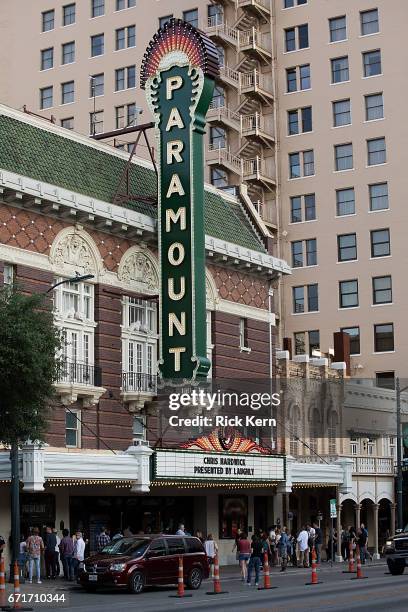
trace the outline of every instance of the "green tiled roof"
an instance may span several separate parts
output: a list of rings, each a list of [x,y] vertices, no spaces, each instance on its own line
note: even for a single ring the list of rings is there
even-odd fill
[[[112,202],[126,163],[123,159],[113,153],[109,153],[50,131],[5,115],[0,115],[0,168],[107,202]],[[254,230],[241,204],[229,202],[219,195],[206,191],[205,198],[205,230],[207,235],[258,251],[266,252],[262,242]],[[134,163],[130,172],[131,193],[155,197],[157,189],[155,171]],[[156,218],[157,212],[155,205],[132,201],[123,205]]]

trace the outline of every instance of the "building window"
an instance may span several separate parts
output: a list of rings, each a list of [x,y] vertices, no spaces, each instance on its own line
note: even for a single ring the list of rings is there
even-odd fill
[[[309,0],[284,0],[284,8],[291,8],[291,7],[303,5],[307,4],[307,1]]]
[[[368,77],[377,75],[381,74],[381,51],[379,50],[372,51],[363,53],[363,57],[364,77]]]
[[[4,264],[3,271],[3,284],[8,286],[12,286],[14,282],[14,278],[15,274],[14,266],[11,264]]]
[[[358,455],[359,453],[359,440],[355,437],[351,437],[350,440],[350,454],[353,455]]]
[[[99,34],[97,35],[91,36],[91,55],[92,57],[99,56],[104,54],[104,34]]]
[[[357,242],[356,233],[352,233],[348,234],[340,235],[337,237],[338,251],[338,261],[341,262],[355,260],[357,259]]]
[[[306,337],[305,332],[296,332],[295,334],[294,332],[294,337],[295,355],[302,355],[306,353]]]
[[[335,59],[331,59],[331,65],[332,83],[337,83],[347,81],[349,80],[349,63],[348,56],[343,56]]]
[[[379,32],[379,26],[378,9],[373,9],[361,12],[360,11],[361,31],[361,35],[363,36]]]
[[[54,9],[48,11],[42,12],[42,31],[44,32],[49,31],[54,29],[55,25],[55,13]]]
[[[295,241],[291,243],[292,259],[292,268],[307,266],[317,265],[317,240],[313,238],[314,239],[308,239],[304,241]],[[304,251],[306,256],[304,261]]]
[[[345,171],[343,170],[353,169],[353,152],[352,143],[346,143],[348,144],[336,145],[334,146],[335,158],[335,170],[338,171]]]
[[[318,286],[316,282],[315,284],[313,284],[307,285],[307,291],[308,311],[310,312],[319,310]]]
[[[317,265],[317,240],[313,238],[314,239],[308,239],[305,241],[306,249],[306,266],[310,266]]]
[[[291,206],[291,223],[296,223],[304,221],[308,221],[316,219],[315,194],[308,194],[301,196],[295,196],[290,198]]]
[[[224,128],[220,127],[210,127],[210,133],[209,135],[210,145],[212,149],[220,149],[226,147],[226,136]]]
[[[309,356],[313,356],[314,352],[316,351],[320,351],[320,334],[319,330],[312,330],[308,332],[309,352]]]
[[[390,275],[386,275],[388,276],[373,277],[372,281],[373,295],[373,304],[384,304],[392,302],[392,279]]]
[[[310,72],[310,67],[309,63],[304,65],[287,69],[286,68],[287,93],[303,90],[310,89],[311,85]]]
[[[376,372],[376,386],[378,387],[390,389],[395,390],[395,371],[386,371],[384,372]],[[393,456],[393,453],[390,448],[390,455]],[[391,437],[390,440],[390,446],[391,448],[391,440],[395,439]]]
[[[292,268],[303,267],[304,263],[303,262],[303,242],[301,241],[295,241],[291,243],[292,259]]]
[[[285,51],[288,52],[309,47],[308,24],[304,24],[296,27],[285,29]]]
[[[157,338],[156,329],[156,323],[157,315],[155,302],[138,298],[125,297],[123,303],[122,344],[122,357],[123,369],[127,376],[127,383],[129,388],[139,388],[143,382],[143,378],[135,375],[143,374],[147,376],[146,385],[153,385],[152,377],[155,375],[156,349]]]
[[[74,24],[76,20],[76,7],[75,3],[74,3],[67,5],[63,6],[63,26]]]
[[[373,230],[370,232],[371,242],[371,258],[388,256],[391,254],[390,249],[390,233],[389,229],[379,229],[377,230]]]
[[[115,69],[115,91],[119,91],[136,87],[136,69],[135,64],[126,68]]]
[[[115,43],[115,50],[121,50],[127,48],[136,47],[136,25],[132,25],[127,27],[121,28],[116,30]]]
[[[335,42],[345,40],[347,39],[346,16],[342,16],[338,17],[329,19],[330,42]]]
[[[41,51],[41,70],[47,70],[53,68],[54,58],[54,51],[53,47],[49,48]]]
[[[292,288],[293,298],[293,312],[296,313],[304,313],[305,311],[304,288],[303,286],[297,286],[299,287],[294,287]]]
[[[53,88],[54,87],[51,86],[40,89],[40,108],[41,110],[45,109],[50,108],[53,106]]]
[[[374,348],[375,352],[389,352],[394,351],[394,328],[393,323],[387,323],[383,324],[374,324]]]
[[[164,16],[159,18],[159,27],[162,28],[173,18],[173,14],[169,14],[171,15]]]
[[[75,94],[75,86],[74,81],[68,81],[70,82],[62,83],[61,86],[61,104],[65,104],[72,103],[74,102]]]
[[[198,9],[193,9],[189,10],[183,11],[183,20],[193,26],[197,28],[198,26]]]
[[[345,281],[339,281],[339,304],[340,308],[345,308],[356,307],[359,305],[358,288],[358,280],[347,280]]]
[[[369,185],[370,209],[372,211],[380,210],[384,210],[389,208],[388,192],[388,183],[380,183],[378,184]]]
[[[241,351],[243,350],[247,350],[249,349],[248,340],[248,320],[245,318],[240,318],[239,323],[239,346]]]
[[[81,447],[81,435],[80,411],[71,409],[66,411],[65,416],[65,435],[66,447],[77,448]]]
[[[308,151],[298,152],[289,154],[289,176],[291,179],[296,178],[303,176],[309,176],[314,175],[314,153],[313,149]]]
[[[371,94],[365,96],[365,105],[366,121],[370,121],[384,118],[383,100],[383,96],[382,92],[377,94]]]
[[[92,18],[93,18],[104,15],[105,11],[105,0],[91,0],[91,14]]]
[[[288,134],[291,135],[312,131],[312,107],[310,106],[305,108],[288,111]]]
[[[104,95],[104,73],[100,73],[102,74],[97,74],[90,77],[90,96],[91,98]]]
[[[116,129],[121,129],[135,124],[137,118],[137,114],[138,108],[135,103],[131,103],[131,104],[119,106],[115,108],[115,125]]]
[[[114,10],[118,11],[123,10],[127,8],[131,8],[136,6],[136,0],[116,0],[116,9]]]
[[[289,175],[291,179],[295,178],[299,178],[301,175],[301,167],[300,158],[301,154],[299,153],[292,153],[290,154],[289,155]]]
[[[65,128],[66,129],[73,130],[74,128],[74,117],[68,117],[70,118],[65,118],[61,120],[61,127]]]
[[[90,134],[93,135],[98,134],[103,132],[103,117],[104,113],[103,109],[98,111],[92,112],[90,114]]]
[[[75,62],[75,43],[73,40],[72,42],[66,43],[62,45],[62,63],[63,65],[68,64]]]
[[[385,137],[380,137],[382,138],[371,139],[367,141],[367,150],[368,158],[367,163],[369,166],[382,164],[386,163],[386,148]]]
[[[213,108],[217,108],[221,107],[225,105],[225,91],[223,87],[219,85],[215,85],[213,95],[212,102],[212,106]]]
[[[344,333],[348,334],[350,339],[350,355],[360,355],[360,329],[357,325],[356,327],[343,328],[339,329]]]
[[[355,214],[355,195],[354,188],[348,188],[344,189],[336,190],[336,212],[337,216],[342,216]]]
[[[334,127],[337,127],[351,124],[351,106],[350,99],[346,99],[333,102],[333,123]]]
[[[219,188],[224,188],[228,187],[229,183],[228,182],[228,175],[226,171],[222,169],[216,168],[211,168],[210,178],[211,182],[212,185]]]

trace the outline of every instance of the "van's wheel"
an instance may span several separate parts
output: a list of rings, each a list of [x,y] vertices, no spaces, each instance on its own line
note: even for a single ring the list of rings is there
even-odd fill
[[[405,565],[405,560],[401,561],[396,561],[389,559],[388,558],[387,563],[389,570],[392,575],[401,575],[404,573]]]
[[[144,577],[141,571],[135,571],[131,576],[129,582],[129,589],[132,593],[136,594],[140,594],[143,591],[144,587]]]
[[[201,585],[202,581],[202,575],[203,577],[202,570],[199,568],[193,568],[190,572],[187,579],[187,584],[188,588],[195,590],[199,589]]]

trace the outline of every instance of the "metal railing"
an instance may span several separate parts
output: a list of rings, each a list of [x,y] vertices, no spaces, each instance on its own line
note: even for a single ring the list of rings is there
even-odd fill
[[[255,131],[264,133],[272,137],[273,135],[273,120],[267,116],[262,115],[259,113],[248,115],[241,115],[241,135],[244,136],[244,135]]]
[[[240,7],[246,6],[246,5],[254,3],[255,5],[259,5],[261,6],[269,12],[270,12],[270,0],[237,0],[237,6]]]
[[[220,77],[233,82],[236,86],[238,89],[240,85],[240,80],[241,74],[240,72],[232,68],[227,65],[222,65],[224,66],[220,66]]]
[[[210,145],[208,150],[210,155],[207,157],[207,161],[215,161],[221,165],[227,165],[234,171],[241,176],[243,171],[243,160],[239,157],[231,153],[228,149],[224,148],[220,148],[215,145]]]
[[[272,77],[268,75],[262,73],[255,69],[253,71],[246,73],[240,73],[240,90],[253,89],[258,88],[272,94],[273,90],[272,83]]]
[[[274,179],[273,167],[268,167],[267,160],[258,156],[254,158],[242,160],[243,164],[243,174],[244,178],[248,176],[252,176],[254,175],[267,177],[271,179]],[[272,158],[270,158],[272,163]]]
[[[77,361],[63,360],[61,363],[57,382],[95,386],[101,386],[101,369],[97,366]]]
[[[256,48],[268,53],[271,53],[272,48],[270,35],[259,32],[254,26],[250,30],[244,31],[240,31],[238,39],[239,48],[242,49],[249,47]]]
[[[353,473],[360,474],[394,474],[394,459],[391,457],[354,456],[353,456]]]
[[[157,376],[150,374],[134,372],[127,372],[122,374],[122,390],[126,392],[142,392],[155,394],[157,391]]]
[[[239,129],[240,123],[240,115],[226,106],[222,105],[217,105],[217,103],[211,102],[207,115],[207,119],[214,119],[229,121],[236,124],[237,129]]]
[[[235,45],[239,45],[239,41],[241,32],[238,29],[228,25],[224,20],[222,15],[215,15],[207,18],[207,22],[204,28],[205,32],[210,35],[212,34],[215,35],[222,36],[227,39]]]

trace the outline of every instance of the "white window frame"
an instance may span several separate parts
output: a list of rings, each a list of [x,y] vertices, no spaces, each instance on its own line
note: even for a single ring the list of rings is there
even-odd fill
[[[70,448],[82,448],[81,432],[81,411],[78,409],[71,409],[65,411],[65,447]],[[66,424],[66,416],[71,413],[75,414],[76,418],[76,425],[77,425],[76,429],[72,428],[68,428]],[[76,431],[77,444],[73,445],[67,443],[67,430],[72,431]]]
[[[15,271],[13,266],[14,265],[5,263],[3,267],[3,285],[5,285],[12,286],[14,282]]]
[[[131,372],[151,375],[156,376],[157,352],[157,342],[158,338],[157,327],[157,304],[153,301],[125,296],[122,301],[122,369],[123,373]],[[139,372],[134,362],[131,370],[130,356],[132,351],[131,347],[137,346],[137,344],[141,344],[141,372]],[[133,320],[132,310],[137,311],[139,308],[143,313],[141,320]],[[147,325],[146,322],[150,317],[151,325]]]
[[[249,353],[251,352],[251,348],[245,343],[245,337],[247,332],[247,328],[248,320],[249,319],[241,317],[239,320],[239,344],[240,352],[245,352]]]

